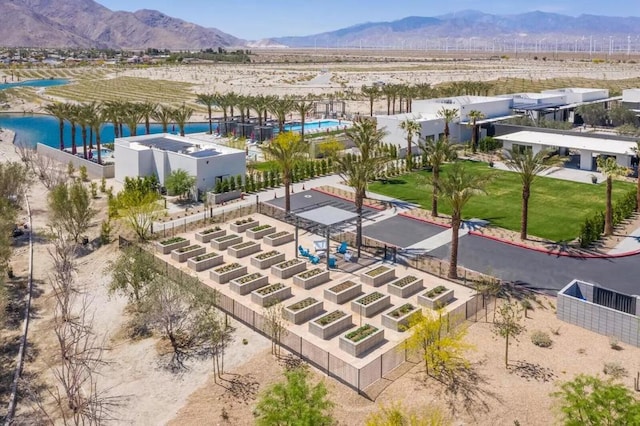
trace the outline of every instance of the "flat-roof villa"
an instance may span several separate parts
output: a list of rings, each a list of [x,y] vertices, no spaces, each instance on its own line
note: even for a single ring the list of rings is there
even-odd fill
[[[244,150],[240,150],[189,136],[180,136],[168,134],[154,134],[132,137],[119,138],[114,141],[115,171],[115,179],[121,183],[125,177],[147,176],[156,175],[160,183],[164,184],[165,180],[170,173],[178,169],[183,169],[196,178],[196,186],[199,191],[207,191],[214,187],[218,180],[226,177],[240,175],[244,176],[246,172],[246,154]]]

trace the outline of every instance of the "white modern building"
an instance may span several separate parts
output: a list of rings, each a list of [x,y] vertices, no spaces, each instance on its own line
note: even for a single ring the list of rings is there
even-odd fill
[[[636,88],[630,89],[623,90],[622,99],[622,105],[636,112],[640,112],[640,89]]]
[[[513,100],[512,107],[513,112],[529,116],[533,120],[537,120],[541,119],[548,120],[555,120],[559,119],[557,115],[549,110],[567,104],[566,95],[559,93],[516,93],[514,94],[497,95],[498,97],[505,98],[510,98]]]
[[[384,140],[385,143],[391,143],[397,145],[401,148],[405,149],[407,144],[407,137],[406,132],[400,126],[403,121],[410,120],[418,122],[421,126],[421,130],[420,134],[422,138],[432,137],[436,140],[444,136],[444,127],[445,123],[443,119],[435,114],[425,113],[406,113],[387,116],[377,116],[377,126],[379,129],[384,128],[387,134]],[[414,143],[418,143],[417,138],[414,136]]]
[[[154,174],[162,185],[173,170],[183,169],[196,178],[196,186],[198,190],[203,191],[211,190],[219,179],[240,175],[244,176],[246,172],[246,151],[236,149],[188,136],[183,137],[170,134],[155,134],[131,137],[119,138],[114,141],[115,179],[121,183],[127,177],[150,176]]]
[[[550,94],[561,95],[565,97],[566,104],[578,104],[591,102],[605,100],[609,97],[609,89],[584,88],[561,88],[557,89],[544,90],[540,93],[545,94]]]

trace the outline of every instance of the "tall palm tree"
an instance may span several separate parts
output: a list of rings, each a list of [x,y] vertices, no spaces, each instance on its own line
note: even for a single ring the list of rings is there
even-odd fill
[[[79,104],[77,111],[77,118],[78,124],[81,129],[81,135],[83,147],[83,155],[85,159],[88,159],[87,144],[87,129],[89,128],[90,112],[88,109],[87,104]]]
[[[234,108],[237,104],[238,98],[239,95],[234,92],[230,92],[225,95],[226,99],[227,105],[230,111],[230,115],[232,119],[233,119],[235,115],[234,112]]]
[[[362,94],[367,97],[369,101],[370,111],[370,116],[373,117],[373,109],[375,100],[379,98],[381,94],[381,92],[378,86],[369,86],[363,85],[361,89]]]
[[[418,122],[414,120],[410,119],[406,119],[400,123],[400,128],[406,133],[407,141],[407,151],[406,155],[407,163],[407,167],[410,171],[413,167],[413,162],[412,151],[413,139],[416,135],[419,139],[422,129],[422,125]]]
[[[118,101],[106,101],[103,106],[104,115],[105,119],[109,121],[113,124],[114,132],[114,137],[117,138],[121,137],[122,135],[120,131],[122,118],[124,112],[125,106],[124,102]]]
[[[127,103],[124,109],[124,113],[122,117],[122,121],[126,124],[129,129],[131,136],[137,136],[137,126],[142,120],[144,116],[144,112],[143,109],[139,103]]]
[[[60,150],[64,150],[64,124],[67,114],[67,104],[57,102],[45,106],[45,110],[59,121],[59,144]]]
[[[477,151],[478,137],[478,128],[477,121],[482,119],[486,116],[480,111],[476,110],[472,110],[468,113],[469,121],[470,119],[470,124],[472,128],[471,143],[472,152],[474,153]]]
[[[613,179],[625,176],[627,173],[627,169],[619,165],[614,157],[598,157],[597,162],[597,169],[606,176],[606,201],[605,218],[604,235],[609,236],[613,234],[613,218],[612,195]]]
[[[273,101],[270,105],[270,111],[276,118],[278,122],[278,127],[280,133],[284,132],[284,124],[286,120],[286,116],[294,109],[294,103],[291,99],[285,98],[278,98]]]
[[[426,155],[428,165],[432,167],[432,172],[431,181],[434,183],[432,193],[432,209],[431,213],[433,217],[438,217],[438,192],[437,183],[440,177],[441,166],[446,162],[455,160],[457,156],[456,145],[450,144],[447,138],[438,139],[430,138],[422,142],[419,145],[421,149]]]
[[[215,96],[215,106],[216,106],[222,110],[223,114],[223,121],[228,121],[228,113],[227,113],[229,106],[229,101],[227,95],[217,93],[213,96]]]
[[[445,175],[436,182],[432,182],[434,186],[437,186],[439,194],[450,203],[452,210],[451,222],[452,230],[452,238],[451,242],[448,277],[453,279],[457,279],[458,247],[459,230],[462,220],[462,211],[467,202],[475,195],[486,193],[485,188],[491,178],[485,174],[475,174],[463,162],[455,162]]]
[[[147,135],[150,134],[150,121],[155,111],[158,107],[158,104],[150,101],[146,101],[138,105],[139,110],[140,108],[141,115],[145,125],[145,132]]]
[[[292,132],[281,132],[267,145],[262,146],[263,153],[270,159],[276,162],[282,171],[283,181],[285,189],[285,211],[287,214],[290,210],[290,187],[292,180],[292,173],[295,166],[308,157],[309,145],[302,139],[300,135]]]
[[[105,117],[104,112],[102,109],[102,105],[93,102],[91,107],[88,111],[88,123],[90,127],[95,135],[97,154],[97,160],[98,164],[102,164],[101,153],[101,131],[105,121]]]
[[[382,87],[382,94],[385,96],[387,104],[387,115],[391,115],[391,102],[396,90],[394,85],[390,84],[387,84]],[[395,104],[394,107],[395,109]]]
[[[303,100],[295,103],[294,107],[297,112],[300,116],[301,120],[301,137],[304,141],[304,136],[306,116],[313,110],[314,102],[307,102]]]
[[[258,117],[258,125],[262,128],[264,120],[263,113],[268,109],[267,104],[267,98],[263,95],[259,95],[251,98],[251,107],[256,113]]]
[[[168,133],[168,126],[172,119],[173,109],[166,105],[160,105],[154,112],[151,117],[162,125],[162,133]]]
[[[79,106],[74,104],[68,104],[67,109],[67,115],[66,119],[69,121],[71,128],[71,152],[74,156],[77,153],[76,140],[77,127],[79,110]]]
[[[437,116],[444,119],[445,123],[444,132],[445,139],[449,139],[450,134],[450,130],[449,123],[453,121],[454,119],[458,117],[459,110],[455,108],[447,108],[443,107],[437,112]]]
[[[527,239],[528,215],[528,209],[531,192],[531,187],[537,176],[552,167],[560,166],[565,161],[556,155],[550,156],[550,150],[542,150],[533,155],[532,149],[507,149],[502,154],[502,158],[508,168],[516,172],[520,175],[522,186],[522,201],[521,224],[520,236],[521,240]]]
[[[194,111],[192,108],[188,107],[184,104],[179,107],[172,110],[172,117],[178,126],[180,130],[180,136],[185,136],[185,128],[186,124],[191,117]]]
[[[197,98],[196,102],[203,105],[207,107],[208,118],[209,124],[209,134],[213,134],[212,115],[212,110],[213,106],[217,105],[216,94],[212,93],[204,93],[200,94],[197,94]]]
[[[363,120],[355,123],[346,132],[347,137],[352,141],[360,153],[356,155],[349,154],[335,158],[335,162],[337,171],[340,175],[355,192],[355,206],[358,214],[356,236],[357,256],[360,257],[362,241],[362,211],[368,183],[380,173],[388,159],[382,152],[381,145],[386,132],[382,130],[378,130],[376,124],[371,120]]]

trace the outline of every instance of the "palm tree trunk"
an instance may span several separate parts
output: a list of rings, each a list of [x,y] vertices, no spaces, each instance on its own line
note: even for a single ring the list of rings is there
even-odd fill
[[[72,123],[71,128],[71,143],[72,153],[74,156],[77,152],[76,143],[76,127],[75,123]]]
[[[613,222],[612,199],[612,177],[608,175],[606,183],[606,201],[605,224],[604,235],[609,236],[613,234]]]
[[[449,122],[445,120],[444,134],[445,138],[447,138],[448,139],[450,134],[449,123]]]
[[[374,98],[370,98],[370,116],[373,117],[373,112]]]
[[[509,340],[509,334],[507,334],[506,337],[505,354],[505,367],[509,368],[508,367],[508,358]]]
[[[410,172],[413,167],[412,148],[412,138],[408,136],[407,141],[407,168]]]
[[[305,115],[303,114],[301,114],[301,138],[303,142],[304,140],[305,122]]]
[[[285,190],[285,213],[289,213],[290,211],[290,181],[291,183],[290,175],[290,171],[283,171],[283,178]]]
[[[89,148],[90,150],[94,148],[93,141],[93,128],[91,127],[89,127]]]
[[[433,185],[432,200],[432,209],[431,213],[433,217],[438,217],[438,192],[437,185]],[[433,170],[433,179],[435,184],[437,184],[439,177],[439,167],[434,167]]]
[[[208,111],[209,129],[209,134],[211,134],[213,133],[212,120],[212,109],[210,104],[208,107]]]
[[[151,134],[150,133],[150,121],[148,116],[146,117],[145,118],[145,130],[147,135]]]
[[[60,149],[61,151],[64,150],[64,120],[61,119],[59,122],[59,127],[60,145]],[[639,180],[639,189],[640,187],[640,178]]]
[[[83,154],[85,159],[87,159],[87,131],[85,125],[81,126],[81,132],[83,148]]]
[[[97,154],[97,158],[98,164],[102,164],[101,153],[101,143],[100,130],[98,129],[96,129],[96,142]]]
[[[114,120],[113,123],[114,132],[114,136],[115,138],[119,138],[120,136],[119,128],[117,120]]]
[[[448,277],[452,279],[458,279],[457,271],[459,234],[459,229],[461,220],[458,213],[453,213],[452,220],[452,238],[450,252],[449,268]]]
[[[530,188],[523,186],[522,199],[521,227],[520,240],[527,240],[528,216],[528,206],[530,195]]]
[[[477,127],[474,119],[474,122],[472,126],[471,144],[472,152],[475,153],[476,153],[477,149]]]

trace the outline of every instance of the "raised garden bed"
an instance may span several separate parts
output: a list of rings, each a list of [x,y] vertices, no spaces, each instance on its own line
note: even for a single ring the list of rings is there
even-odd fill
[[[191,245],[173,250],[171,253],[172,260],[179,262],[183,262],[187,261],[187,259],[201,255],[206,252],[206,248],[203,246],[195,244],[197,245]]]
[[[263,237],[263,241],[266,245],[274,247],[279,246],[285,244],[294,240],[294,234],[290,232],[285,231],[281,231],[276,233],[270,234]]]
[[[247,275],[247,266],[244,266],[237,263],[233,263],[229,264],[226,264],[215,269],[210,271],[210,279],[217,283],[222,284],[226,283],[233,279],[246,275]]]
[[[324,297],[329,301],[338,304],[342,304],[356,297],[362,293],[362,284],[349,280],[343,282],[328,289],[324,289]]]
[[[328,270],[324,270],[320,268],[315,268],[313,269],[307,270],[298,274],[293,276],[293,283],[296,285],[305,289],[310,289],[316,286],[324,283],[330,280],[330,273]]]
[[[214,238],[220,237],[226,235],[226,230],[220,229],[222,228],[215,226],[217,227],[206,229],[202,231],[196,233],[195,236],[196,240],[202,243],[208,243]]]
[[[290,277],[305,270],[307,266],[306,262],[300,259],[293,259],[271,266],[271,273],[278,278],[285,279]]]
[[[251,295],[251,300],[255,303],[262,307],[266,307],[286,299],[292,296],[291,287],[287,286],[282,283],[276,283],[261,288],[252,292]]]
[[[244,239],[240,236],[235,234],[231,234],[218,237],[211,239],[211,247],[215,250],[221,251],[226,249],[231,246],[241,243]]]
[[[377,346],[384,341],[384,330],[373,326],[369,324],[365,324],[355,330],[339,337],[339,346],[342,350],[355,357],[357,357]]]
[[[311,297],[309,297],[285,307],[283,314],[285,319],[294,324],[301,324],[319,315],[323,310],[323,302]]]
[[[420,315],[420,308],[408,303],[407,303],[382,315],[382,325],[395,331],[404,331],[408,328],[410,323],[413,318]]]
[[[423,293],[418,296],[418,303],[428,308],[433,309],[439,309],[445,306],[453,300],[454,294],[454,289],[448,289],[443,286],[437,286],[436,288],[430,289]]]
[[[244,218],[246,219],[237,220],[230,224],[230,229],[234,232],[240,233],[245,231],[248,229],[253,228],[259,226],[259,222],[251,218]]]
[[[172,237],[174,238],[167,239],[156,243],[156,250],[162,254],[166,255],[170,253],[174,250],[185,247],[190,245],[190,240],[182,237]]]
[[[201,255],[188,259],[187,264],[189,268],[198,272],[209,269],[216,266],[223,264],[223,255],[215,252],[205,254]]]
[[[329,339],[352,327],[352,315],[339,310],[336,310],[309,322],[309,331],[316,336],[323,339]]]
[[[275,250],[264,252],[250,258],[251,265],[257,268],[261,269],[265,269],[275,264],[283,262],[285,259],[285,254]]]
[[[353,312],[369,318],[391,306],[390,297],[389,295],[385,295],[379,292],[373,292],[351,302],[351,308]]]
[[[267,235],[272,234],[276,232],[276,228],[270,224],[259,225],[259,226],[248,229],[246,232],[247,237],[254,239],[260,239]]]
[[[251,292],[267,285],[268,283],[268,277],[258,272],[243,276],[231,280],[229,284],[231,290],[241,295],[245,295],[251,293]]]
[[[388,292],[392,295],[403,298],[406,298],[420,291],[423,287],[423,279],[412,276],[406,276],[395,280],[389,283],[387,287]]]
[[[261,249],[260,244],[252,241],[248,241],[236,245],[230,246],[227,250],[228,254],[233,257],[238,258],[242,258],[260,251]]]
[[[395,277],[395,269],[384,265],[379,265],[365,272],[360,275],[360,279],[364,284],[373,286],[377,287],[386,283],[394,279]]]

